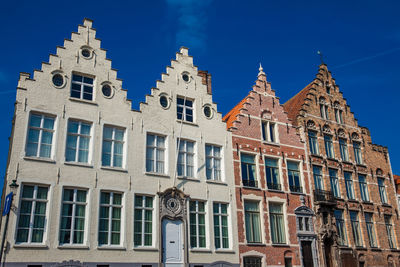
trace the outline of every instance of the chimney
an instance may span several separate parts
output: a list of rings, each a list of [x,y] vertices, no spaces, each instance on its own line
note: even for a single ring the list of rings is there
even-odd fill
[[[212,94],[211,81],[211,74],[206,71],[199,70],[198,73],[198,75],[202,77],[202,84],[206,85],[207,87],[207,93],[211,95]]]

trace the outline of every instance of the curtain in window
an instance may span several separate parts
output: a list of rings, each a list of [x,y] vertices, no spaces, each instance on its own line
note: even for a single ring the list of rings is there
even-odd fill
[[[249,243],[257,243],[261,242],[260,223],[260,219],[258,203],[254,202],[245,202],[245,214],[246,234],[246,238]]]
[[[271,205],[269,206],[270,210],[270,217],[271,231],[272,243],[285,243],[285,235],[284,220],[282,212],[282,206],[280,205]]]

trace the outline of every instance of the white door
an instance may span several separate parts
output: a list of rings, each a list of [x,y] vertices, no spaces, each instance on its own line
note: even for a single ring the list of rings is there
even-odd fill
[[[162,224],[163,246],[163,261],[166,267],[182,267],[184,262],[183,255],[184,250],[183,241],[183,222],[178,220],[172,221],[174,220],[164,219]]]

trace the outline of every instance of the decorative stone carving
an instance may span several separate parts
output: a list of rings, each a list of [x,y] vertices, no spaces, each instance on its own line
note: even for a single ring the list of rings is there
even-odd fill
[[[262,112],[261,116],[263,119],[270,120],[272,119],[272,115],[270,111],[268,110],[266,110]]]
[[[186,195],[181,191],[175,187],[168,189],[161,193],[159,193],[160,199],[160,218],[166,217],[173,220],[178,219],[186,220],[187,214],[186,201],[188,200],[189,196]]]
[[[345,138],[346,136],[345,131],[343,129],[339,129],[338,132],[338,136],[342,138]]]
[[[331,130],[329,126],[328,125],[324,125],[323,128],[323,132],[327,134],[331,134]]]
[[[383,173],[382,169],[378,168],[376,171],[376,173],[378,176],[382,176],[383,174]]]
[[[320,97],[319,100],[320,104],[326,104],[326,101],[324,97]]]
[[[359,140],[360,138],[358,134],[359,133],[353,132],[351,136],[352,139],[355,140]]]
[[[340,109],[341,109],[340,104],[338,101],[335,101],[333,106],[335,107],[333,108]]]
[[[310,120],[308,121],[307,122],[307,128],[311,129],[316,130],[317,128],[314,121]]]

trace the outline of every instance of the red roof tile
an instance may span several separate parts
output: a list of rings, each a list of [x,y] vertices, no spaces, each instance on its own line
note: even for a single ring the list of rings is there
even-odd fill
[[[305,101],[305,99],[310,90],[312,86],[313,82],[309,84],[298,93],[290,99],[285,103],[283,105],[284,109],[288,114],[289,119],[293,121],[293,124],[297,124],[297,122],[296,118]]]

